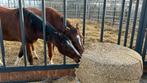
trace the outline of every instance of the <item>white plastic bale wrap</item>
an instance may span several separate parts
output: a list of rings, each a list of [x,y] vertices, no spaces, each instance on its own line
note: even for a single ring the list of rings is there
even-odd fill
[[[142,75],[143,71],[143,66],[141,56],[136,52],[128,48],[113,44],[107,43],[98,43],[100,44],[95,44],[87,50],[85,50],[85,52],[82,57],[80,64],[80,66],[76,71],[77,78],[79,78],[81,82],[82,83],[139,83],[139,81]]]

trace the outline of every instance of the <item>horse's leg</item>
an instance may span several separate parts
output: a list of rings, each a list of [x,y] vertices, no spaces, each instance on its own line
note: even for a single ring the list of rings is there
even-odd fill
[[[36,55],[32,58],[36,59],[39,59],[39,57],[36,52],[33,44],[31,44],[32,52],[33,50],[33,55]]]
[[[20,50],[18,56],[14,64],[14,65],[18,65],[19,64],[21,60],[23,55],[23,50],[21,45]]]
[[[33,65],[33,59],[31,46],[33,44],[28,43],[26,44],[27,52],[27,57],[30,64],[31,65]]]
[[[48,42],[48,53],[49,59],[50,63],[49,61],[50,64],[54,64],[52,60],[52,43],[50,42]]]
[[[32,55],[31,44],[28,44],[26,45],[27,49],[27,54],[28,60],[31,66],[32,64],[33,66],[33,60]],[[17,58],[14,64],[15,65],[19,64],[21,60],[24,53],[23,54],[23,50],[22,46],[21,46],[18,57]]]

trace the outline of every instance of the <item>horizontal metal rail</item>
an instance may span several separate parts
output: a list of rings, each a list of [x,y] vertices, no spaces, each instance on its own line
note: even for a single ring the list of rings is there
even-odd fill
[[[60,65],[54,65],[40,66],[30,66],[24,67],[26,66],[13,67],[9,67],[3,68],[1,65],[0,70],[0,72],[4,72],[2,73],[6,72],[4,73],[10,72],[14,72],[18,71],[16,72],[23,71],[32,71],[45,70],[52,70],[65,69],[69,69],[78,68],[79,66],[79,64],[70,64],[62,65],[58,64]]]

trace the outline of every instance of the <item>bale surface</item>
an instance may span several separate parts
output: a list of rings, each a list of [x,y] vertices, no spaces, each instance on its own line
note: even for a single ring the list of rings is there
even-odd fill
[[[142,75],[143,70],[143,66],[141,57],[139,54],[132,50],[128,48],[113,44],[107,43],[100,43],[98,44],[94,44],[87,50],[85,50],[85,52],[83,55],[80,63],[80,67],[77,69],[76,70],[76,74],[79,79],[80,79],[81,83],[139,83],[139,81]]]

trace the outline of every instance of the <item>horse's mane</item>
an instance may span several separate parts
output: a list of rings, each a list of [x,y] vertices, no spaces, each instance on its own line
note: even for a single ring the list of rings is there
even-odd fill
[[[17,8],[11,8],[0,6],[0,9],[3,10],[12,10]]]
[[[43,31],[43,26],[42,28],[43,24],[42,25],[43,21],[42,18],[37,15],[34,15],[36,14],[31,11],[26,9],[24,9],[24,16],[28,17],[31,21],[32,28],[33,27],[38,28],[38,31],[39,29],[42,33]],[[46,25],[46,31],[47,33],[46,33],[48,36],[48,33],[52,34],[55,32],[58,32],[56,30],[52,25],[47,22]]]

